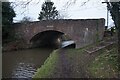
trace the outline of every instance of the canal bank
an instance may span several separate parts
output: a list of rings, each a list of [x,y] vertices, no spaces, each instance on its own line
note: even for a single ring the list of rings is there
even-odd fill
[[[4,44],[3,46],[2,44],[2,52],[15,51],[20,50],[29,49],[30,47],[30,45],[26,44],[27,43],[22,40],[15,40]]]
[[[47,49],[42,52],[40,49],[36,50],[29,49],[23,50],[14,51],[10,52],[3,52],[3,56],[2,54],[3,60],[3,71],[2,69],[3,74],[3,78],[27,78],[31,77],[36,78],[73,78],[79,78],[100,77],[101,75],[96,76],[99,74],[99,71],[97,71],[97,74],[95,72],[91,72],[96,69],[94,62],[99,55],[103,52],[108,51],[114,47],[112,46],[117,39],[111,39],[113,38],[106,40],[98,42],[97,44],[93,44],[82,48],[76,49],[67,49],[69,48],[64,49],[50,50],[51,51],[45,54],[45,51],[49,51],[49,49]],[[115,76],[113,76],[114,74],[111,74],[113,72],[111,71],[110,76],[114,77],[116,77],[117,72],[115,75]],[[107,74],[109,72],[106,72],[102,71]],[[102,67],[100,65],[98,69]],[[109,70],[113,70],[112,69],[111,67]],[[107,77],[109,77],[109,73],[107,76]],[[98,63],[97,65],[101,63],[96,62]],[[106,76],[102,76],[102,77],[106,77]],[[116,50],[115,48],[113,51]],[[117,64],[112,64],[115,65]],[[107,70],[109,69],[105,69]],[[91,68],[88,68],[89,67]],[[93,75],[90,75],[91,74]]]
[[[39,68],[33,77],[34,78],[116,78],[118,74],[117,68],[113,68],[119,64],[114,64],[108,60],[108,61],[98,61],[97,64],[95,62],[98,57],[101,60],[101,58],[105,58],[105,56],[100,56],[102,55],[100,54],[105,55],[103,54],[112,55],[106,52],[107,51],[109,52],[111,50],[112,50],[111,53],[116,53],[115,56],[117,53],[116,54],[117,46],[117,39],[109,38],[111,39],[103,40],[105,41],[100,41],[99,43],[87,46],[83,48],[77,49],[62,49],[54,51],[50,56],[44,63],[41,68]],[[113,64],[108,66],[110,66],[110,68],[106,68],[106,64],[107,65],[109,64]],[[95,66],[93,65],[97,65],[103,64],[104,62],[104,65],[102,66]],[[117,60],[116,56],[115,58],[114,56],[113,59]],[[105,73],[103,75],[99,74],[101,73]],[[108,57],[109,59],[112,57]],[[115,49],[112,48],[115,47]],[[113,72],[114,69],[114,74]],[[102,71],[101,69],[102,67]],[[96,70],[97,68],[97,72]],[[102,72],[99,72],[100,71]]]

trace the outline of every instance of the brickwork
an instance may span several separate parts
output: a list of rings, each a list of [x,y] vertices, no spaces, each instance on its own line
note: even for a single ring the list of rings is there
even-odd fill
[[[103,37],[105,25],[105,19],[101,19],[103,18],[99,19],[66,19],[56,20],[40,21],[32,22],[21,24],[22,23],[17,23],[13,25],[15,28],[15,33],[17,38],[22,39],[28,44],[30,44],[30,39],[31,41],[32,37],[39,33],[44,31],[51,30],[58,31],[68,35],[70,38],[76,42],[76,47],[79,48],[89,44],[93,43],[97,40],[101,40]]]

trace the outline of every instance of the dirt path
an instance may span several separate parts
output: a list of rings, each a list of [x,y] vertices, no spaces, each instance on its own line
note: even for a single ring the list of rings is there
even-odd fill
[[[56,78],[71,78],[73,73],[72,74],[72,70],[73,66],[71,66],[71,62],[68,60],[67,55],[67,50],[63,49],[60,49],[59,52],[58,62],[56,66],[56,68],[53,74],[54,75],[52,75],[49,77]]]
[[[69,60],[67,56],[67,50],[63,49],[61,49],[59,53],[59,65],[61,68],[60,73],[61,73],[60,77],[63,78],[68,78],[72,77],[73,72],[72,67],[73,69],[72,65],[73,66]]]
[[[80,62],[76,62],[75,63],[76,59],[71,59],[68,57],[68,53],[69,54],[67,49],[62,49],[60,50],[59,51],[59,57],[58,66],[57,64],[56,69],[53,76],[52,74],[53,79],[54,78],[87,78],[85,70],[83,66],[80,66],[80,64],[77,64]]]
[[[80,53],[81,52],[77,52],[71,55],[71,57],[67,56],[71,54],[69,54],[69,49],[60,49],[59,52],[58,62],[56,66],[56,71],[55,69],[54,75],[51,76],[54,78],[90,78],[90,76],[92,79],[92,75],[91,77],[90,75],[90,74],[87,70],[88,65],[92,62],[90,61],[93,61],[97,55],[98,56],[100,54],[99,51],[100,50],[107,48],[108,50],[112,45],[113,44],[115,43],[112,41],[113,42],[109,41],[104,41],[102,42],[96,46],[88,48],[89,49],[84,50],[84,52]]]

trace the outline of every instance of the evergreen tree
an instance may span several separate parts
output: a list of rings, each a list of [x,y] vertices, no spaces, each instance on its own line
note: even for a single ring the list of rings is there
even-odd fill
[[[42,10],[39,15],[38,19],[41,20],[51,20],[59,18],[58,17],[58,10],[57,12],[56,7],[52,6],[55,4],[53,2],[49,1],[50,2],[45,1],[42,5]]]
[[[12,7],[10,2],[2,2],[2,37],[4,42],[4,39],[8,39],[8,37],[10,37],[10,36],[11,32],[10,34],[11,29],[11,25],[13,22],[13,17],[17,16],[16,15]]]

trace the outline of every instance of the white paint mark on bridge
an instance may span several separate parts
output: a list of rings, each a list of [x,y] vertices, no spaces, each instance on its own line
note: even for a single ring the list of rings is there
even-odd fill
[[[87,38],[89,34],[88,33],[89,29],[87,28],[85,28],[84,34],[84,38],[83,39],[85,43],[87,40]]]
[[[51,26],[47,26],[47,28],[53,28],[54,26],[52,24]]]

